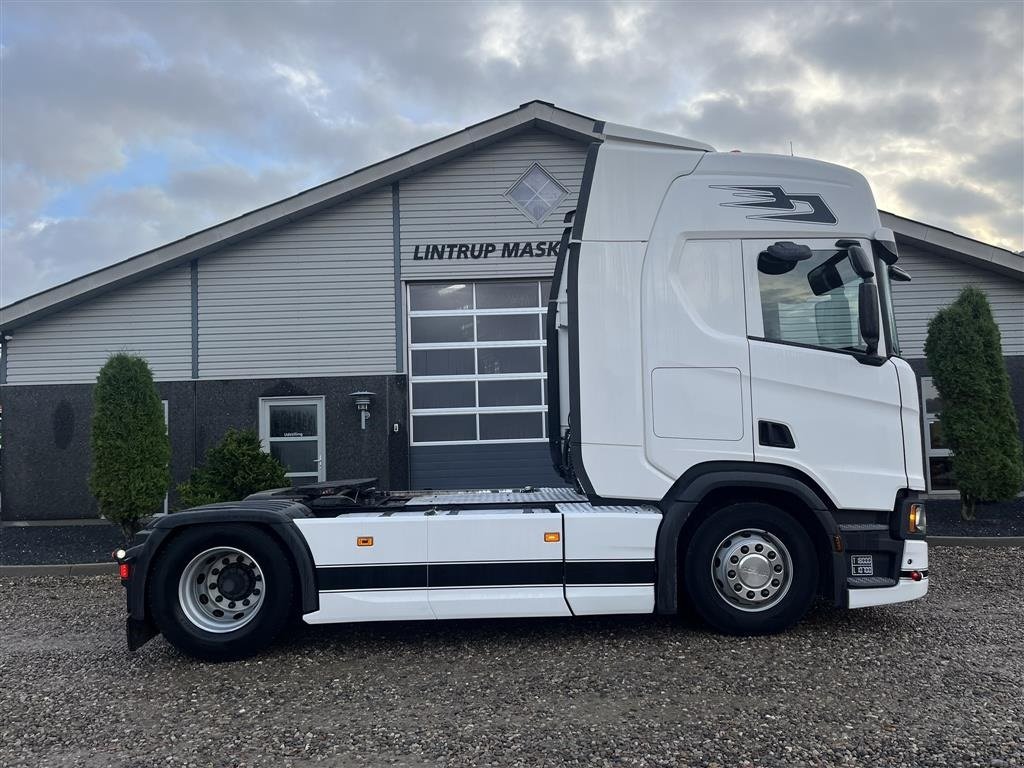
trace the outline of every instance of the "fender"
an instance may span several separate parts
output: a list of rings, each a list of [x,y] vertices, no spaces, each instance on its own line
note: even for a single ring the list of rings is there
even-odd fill
[[[128,620],[144,624],[148,623],[145,597],[147,582],[153,558],[169,535],[176,530],[189,526],[228,523],[248,523],[266,527],[291,556],[298,579],[302,614],[320,609],[313,558],[306,542],[293,520],[300,517],[313,517],[312,512],[303,504],[293,501],[261,499],[208,505],[166,515],[159,518],[147,529],[137,535],[139,542],[129,549],[124,560],[132,565],[132,574],[127,585]]]
[[[659,530],[656,545],[656,561],[658,565],[658,581],[656,589],[657,613],[673,614],[678,612],[678,542],[686,524],[703,499],[712,492],[721,489],[736,489],[782,491],[796,496],[807,506],[830,542],[839,534],[839,528],[831,512],[834,506],[822,489],[811,479],[797,470],[786,466],[760,463],[723,461],[702,463],[688,469],[673,485],[661,502],[664,518]],[[839,603],[845,594],[843,579],[845,568],[842,554],[830,546],[833,578],[833,598]]]

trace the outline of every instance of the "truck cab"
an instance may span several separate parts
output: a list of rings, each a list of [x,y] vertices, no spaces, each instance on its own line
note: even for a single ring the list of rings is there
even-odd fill
[[[588,154],[578,208],[567,217],[547,313],[547,396],[551,458],[566,487],[453,492],[378,492],[371,478],[268,491],[245,500],[176,513],[154,521],[131,549],[116,553],[128,594],[128,645],[134,649],[158,632],[191,654],[216,660],[246,655],[268,643],[295,614],[308,623],[696,611],[714,630],[736,634],[780,632],[799,620],[817,597],[850,608],[914,600],[928,591],[923,462],[916,378],[900,355],[888,281],[909,278],[899,269],[893,232],[882,228],[869,186],[860,174],[835,165],[793,157],[717,152],[699,141],[605,124]]]
[[[925,488],[916,377],[908,363],[900,358],[889,280],[910,277],[894,266],[898,257],[893,232],[882,227],[870,188],[860,173],[828,163],[786,156],[715,152],[701,143],[620,126],[605,126],[605,141],[590,148],[579,208],[565,234],[565,258],[558,264],[549,311],[549,336],[554,338],[549,377],[549,431],[553,458],[560,473],[597,504],[620,498],[656,502],[670,519],[699,519],[728,501],[770,502],[805,521],[807,530],[845,539],[848,562],[820,566],[856,579],[845,587],[898,585],[897,562],[866,552],[876,546],[854,533],[898,531],[891,518],[907,516]],[[901,565],[926,562],[925,543],[909,542]],[[668,535],[658,557],[666,565],[680,553],[670,551]],[[677,604],[670,584],[659,597],[663,607]],[[844,599],[853,606],[874,598],[859,591]],[[927,589],[923,575],[913,594]]]

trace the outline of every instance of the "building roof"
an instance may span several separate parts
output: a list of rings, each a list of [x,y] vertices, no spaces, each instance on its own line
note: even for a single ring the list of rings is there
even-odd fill
[[[204,254],[364,193],[524,130],[539,128],[585,141],[600,139],[601,124],[591,118],[539,101],[531,101],[515,109],[284,199],[20,300],[0,308],[0,328],[10,330],[43,316],[159,271],[190,261]]]
[[[937,252],[962,262],[1005,275],[1024,282],[1024,256],[956,233],[888,212],[879,210],[882,225],[894,231],[900,241]]]
[[[633,139],[713,151],[708,144],[626,126],[611,125],[536,99],[512,110],[318,186],[20,300],[0,308],[0,327],[6,331],[149,275],[192,260],[207,253],[349,199],[530,128],[538,128],[584,141],[601,140],[606,133]],[[918,222],[882,211],[882,224],[895,232],[899,239],[920,245],[958,259],[1024,281],[1024,258],[1015,253]]]

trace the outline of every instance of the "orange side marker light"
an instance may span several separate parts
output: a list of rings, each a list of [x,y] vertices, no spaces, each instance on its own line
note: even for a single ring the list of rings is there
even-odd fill
[[[372,547],[374,544],[374,538],[371,536],[362,536],[357,538],[357,546],[362,547]]]
[[[556,543],[560,541],[560,532],[544,532],[544,541],[547,543]]]

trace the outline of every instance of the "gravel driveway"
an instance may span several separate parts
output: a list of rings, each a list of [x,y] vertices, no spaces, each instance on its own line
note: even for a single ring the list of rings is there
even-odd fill
[[[796,631],[772,638],[730,639],[653,617],[390,624],[302,628],[260,658],[234,664],[204,665],[182,657],[158,637],[134,656],[126,653],[122,631],[123,593],[112,577],[5,579],[0,587],[0,765],[148,766],[579,765],[624,766],[870,765],[985,766],[1024,765],[1024,582],[1019,567],[1024,551],[936,548],[932,549],[932,591],[923,602],[847,613],[820,606]]]

